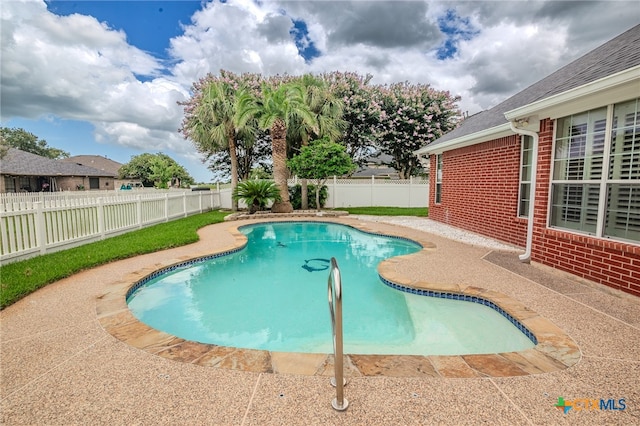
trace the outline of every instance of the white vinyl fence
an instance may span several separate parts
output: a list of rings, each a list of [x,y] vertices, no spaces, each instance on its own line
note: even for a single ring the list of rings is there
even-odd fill
[[[378,178],[373,177],[362,179],[345,179],[333,177],[325,183],[328,189],[328,198],[324,208],[360,207],[428,207],[429,184],[427,179],[412,178],[405,180]],[[231,188],[218,187],[222,208],[231,209]],[[288,181],[289,187],[299,183],[299,179],[291,179]],[[307,182],[313,184],[312,179]],[[315,195],[309,193],[310,198]]]
[[[147,226],[214,209],[231,209],[231,187],[219,185],[210,191],[171,190],[99,191],[78,191],[47,193],[0,194],[0,262],[14,261],[91,242]],[[371,179],[329,179],[326,183],[329,191],[325,208],[383,206],[390,207],[428,207],[429,186],[427,180],[391,180],[371,177]],[[290,186],[298,183],[297,178],[289,181]]]
[[[354,207],[424,207],[428,206],[429,185],[427,180],[412,178],[406,180],[374,178],[368,179],[339,179],[335,177],[325,182],[328,189],[328,197],[325,208]]]
[[[0,261],[13,261],[83,244],[162,222],[214,209],[220,208],[219,192],[213,191],[174,191],[135,191],[126,193],[121,191],[100,191],[53,193],[2,194],[0,198]]]

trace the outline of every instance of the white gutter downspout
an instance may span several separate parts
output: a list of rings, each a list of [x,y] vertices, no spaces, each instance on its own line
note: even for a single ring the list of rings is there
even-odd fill
[[[537,132],[521,129],[516,127],[514,121],[510,121],[510,128],[517,134],[531,136],[533,140],[532,151],[531,178],[529,198],[528,222],[526,244],[525,253],[519,256],[520,262],[529,262],[531,257],[533,233],[536,186],[537,165],[538,155],[538,146],[539,136]]]

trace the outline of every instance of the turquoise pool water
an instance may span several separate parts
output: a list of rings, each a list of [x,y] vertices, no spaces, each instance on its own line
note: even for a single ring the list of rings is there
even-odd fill
[[[332,353],[332,334],[327,298],[327,284],[330,257],[336,257],[342,274],[344,338],[345,353],[440,355],[505,352],[522,350],[534,346],[533,342],[497,311],[477,303],[449,300],[411,294],[386,286],[377,275],[377,264],[386,258],[413,253],[422,249],[419,245],[408,240],[365,233],[354,228],[338,224],[318,222],[282,222],[251,225],[240,229],[249,238],[246,247],[234,253],[202,262],[196,262],[148,280],[128,297],[129,308],[138,319],[155,328],[189,340],[227,346],[289,352]]]

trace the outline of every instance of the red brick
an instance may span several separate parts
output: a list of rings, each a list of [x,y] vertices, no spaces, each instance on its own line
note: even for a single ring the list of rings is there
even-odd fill
[[[610,269],[611,272],[614,273],[618,274],[622,276],[626,276],[630,277],[631,275],[631,271],[628,269],[612,266]]]
[[[602,262],[598,260],[593,260],[591,261],[592,269],[603,270],[608,270],[611,265]]]
[[[445,152],[443,156],[442,204],[434,204],[435,190],[430,191],[430,218],[523,247],[526,241],[527,219],[517,217],[520,157],[520,137],[514,135],[459,149]],[[554,120],[543,119],[540,124],[538,155],[538,164],[535,203],[533,238],[532,259],[546,265],[570,272],[594,281],[638,295],[640,287],[624,287],[618,282],[627,279],[634,281],[640,280],[640,245],[599,238],[564,230],[547,228],[547,223],[554,127]],[[431,173],[430,185],[435,189],[435,173]],[[431,156],[431,169],[436,171],[435,156]]]
[[[630,283],[629,283],[628,279],[624,279],[618,278],[612,276],[608,278],[608,282],[615,285],[619,288],[623,290],[629,288]]]

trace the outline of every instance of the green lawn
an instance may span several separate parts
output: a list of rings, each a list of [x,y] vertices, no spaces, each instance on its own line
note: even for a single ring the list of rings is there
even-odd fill
[[[129,258],[134,256],[189,244],[198,241],[197,230],[206,225],[222,222],[228,212],[215,211],[196,215],[146,228],[78,247],[35,257],[27,260],[11,263],[0,266],[0,309],[4,308],[42,287],[80,271],[121,259]],[[427,217],[428,208],[363,207],[338,209],[354,214],[398,216],[416,216]]]
[[[29,259],[0,266],[0,309],[8,306],[43,286],[83,270],[117,260],[188,244],[198,241],[197,230],[206,225],[222,222],[228,212],[213,211],[153,226],[96,242],[61,251],[39,256]]]

